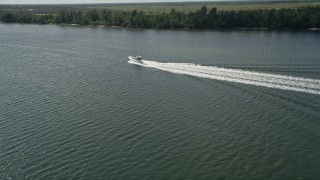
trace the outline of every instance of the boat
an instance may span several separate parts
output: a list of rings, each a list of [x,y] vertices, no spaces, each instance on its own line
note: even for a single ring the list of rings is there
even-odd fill
[[[129,56],[128,59],[139,63],[142,63],[142,57],[140,56]]]

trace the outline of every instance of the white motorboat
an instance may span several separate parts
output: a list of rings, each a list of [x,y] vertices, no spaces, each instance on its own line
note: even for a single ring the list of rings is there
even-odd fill
[[[139,63],[142,63],[142,57],[140,56],[129,56],[128,59]]]

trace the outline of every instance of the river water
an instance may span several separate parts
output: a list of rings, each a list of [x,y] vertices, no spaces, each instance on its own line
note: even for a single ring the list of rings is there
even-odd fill
[[[135,29],[116,29],[43,25],[0,24],[0,179],[217,179],[320,179],[320,32],[302,32],[248,31],[244,30],[220,31],[145,30]],[[128,55],[143,55],[144,64],[135,64],[127,60]]]

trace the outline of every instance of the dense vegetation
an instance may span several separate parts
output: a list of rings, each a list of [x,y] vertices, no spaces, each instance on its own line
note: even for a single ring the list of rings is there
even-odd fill
[[[57,24],[69,24],[92,25],[118,26],[125,27],[153,28],[166,29],[172,28],[173,29],[180,28],[203,29],[201,28],[213,29],[218,28],[222,29],[239,28],[257,28],[280,29],[297,29],[320,28],[320,6],[308,7],[304,7],[293,9],[267,9],[231,11],[217,11],[217,8],[213,8],[209,10],[204,5],[199,11],[187,13],[177,11],[173,8],[170,13],[152,14],[135,10],[133,11],[124,11],[94,10],[86,12],[63,10],[56,14],[33,14],[30,12],[14,12],[0,11],[0,21],[6,22],[29,23],[33,23],[46,24],[50,23]]]

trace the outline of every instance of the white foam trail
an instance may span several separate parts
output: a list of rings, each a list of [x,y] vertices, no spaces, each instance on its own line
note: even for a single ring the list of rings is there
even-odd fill
[[[230,69],[213,66],[203,66],[194,64],[186,63],[163,63],[152,61],[142,60],[143,63],[141,63],[129,60],[128,63],[134,64],[146,67],[150,67],[173,73],[180,74],[188,75],[197,77],[214,79],[224,81],[234,82],[238,83],[247,84],[272,88],[302,92],[320,95],[320,80],[282,75],[263,73],[258,72],[241,70],[237,69]]]

